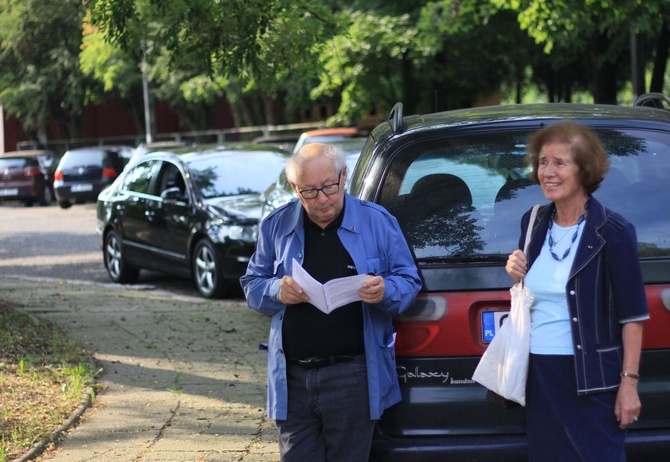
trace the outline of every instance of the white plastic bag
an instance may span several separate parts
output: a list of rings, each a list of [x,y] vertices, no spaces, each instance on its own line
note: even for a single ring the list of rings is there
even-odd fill
[[[484,353],[473,375],[473,379],[490,390],[505,398],[525,406],[525,392],[528,368],[530,337],[530,309],[534,298],[524,286],[523,279],[518,283],[514,284],[510,290],[511,296],[511,304],[510,315],[500,328]],[[526,254],[533,225],[539,206],[535,206],[532,211],[524,249]]]

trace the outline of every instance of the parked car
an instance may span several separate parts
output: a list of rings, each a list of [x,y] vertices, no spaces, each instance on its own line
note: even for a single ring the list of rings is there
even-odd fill
[[[265,218],[271,211],[297,197],[295,192],[286,177],[283,169],[277,179],[265,189],[261,195],[261,219]],[[346,154],[346,162],[348,174],[345,189],[350,182],[351,174],[355,166],[367,138],[360,137],[328,142],[327,144],[331,144],[340,149]]]
[[[20,200],[27,206],[37,203],[41,205],[48,205],[53,201],[54,195],[53,184],[55,171],[59,158],[56,153],[48,150],[10,151],[0,156],[0,201]]]
[[[364,137],[368,134],[354,127],[336,127],[334,128],[327,128],[308,131],[301,134],[293,149],[294,153],[298,151],[303,145],[315,142],[331,142],[351,138]]]
[[[260,210],[260,191],[280,173],[289,154],[278,148],[251,144],[236,143],[219,145],[209,145],[148,154],[137,163],[130,166],[114,184],[99,195],[97,210],[97,228],[105,266],[111,280],[120,283],[132,283],[138,279],[140,269],[145,268],[192,278],[200,293],[207,298],[223,297],[239,287],[239,279],[244,273],[255,248]]]
[[[292,152],[300,136],[300,134],[283,133],[279,132],[272,135],[260,136],[257,137],[252,140],[252,143],[257,144],[269,145],[277,147]]]
[[[140,159],[147,155],[148,153],[160,151],[168,151],[172,149],[184,147],[194,146],[197,144],[181,140],[167,140],[165,141],[159,141],[148,143],[141,143],[134,149],[130,159],[126,165],[126,167],[135,163]]]
[[[91,146],[66,151],[59,163],[55,174],[54,188],[57,201],[61,208],[69,208],[73,202],[82,203],[89,201],[95,201],[102,190],[108,186],[118,177],[133,154],[134,148],[127,146]]]
[[[538,186],[528,180],[529,167],[524,163],[526,142],[533,131],[565,117],[595,128],[611,158],[611,169],[594,197],[635,224],[651,319],[645,323],[639,389],[643,408],[640,420],[629,429],[625,447],[630,461],[665,460],[670,450],[670,264],[670,111],[646,107],[570,104],[515,105],[465,109],[435,114],[404,116],[398,103],[387,120],[373,130],[355,168],[349,190],[352,195],[383,205],[398,218],[423,280],[423,287],[413,307],[395,320],[397,367],[403,401],[385,411],[376,428],[370,461],[434,461],[438,460],[527,461],[523,408],[503,410],[485,403],[486,389],[470,379],[481,356],[509,308],[511,280],[504,268],[509,253],[517,248],[522,214],[536,203],[547,204]]]

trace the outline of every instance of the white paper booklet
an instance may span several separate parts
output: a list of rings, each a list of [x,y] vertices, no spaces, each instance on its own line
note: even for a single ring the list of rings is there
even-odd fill
[[[327,314],[342,306],[361,299],[357,292],[366,280],[366,275],[358,275],[334,279],[322,284],[316,280],[293,258],[292,265],[292,277],[309,297],[309,302],[322,311]]]

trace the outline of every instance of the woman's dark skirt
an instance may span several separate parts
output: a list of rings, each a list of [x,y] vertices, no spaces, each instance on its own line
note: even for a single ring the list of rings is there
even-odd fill
[[[527,432],[529,445],[529,462],[579,462],[625,462],[624,442],[627,431],[620,429],[614,412],[617,390],[582,396],[578,395],[573,355],[540,355],[530,354],[526,401]]]

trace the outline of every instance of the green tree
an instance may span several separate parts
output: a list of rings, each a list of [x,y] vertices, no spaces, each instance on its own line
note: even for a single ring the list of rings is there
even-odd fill
[[[139,63],[125,52],[107,42],[102,34],[87,24],[84,28],[84,35],[80,57],[80,66],[85,75],[101,83],[102,91],[88,94],[87,102],[94,103],[99,103],[106,99],[114,101],[132,114],[138,132],[142,132],[144,128],[144,112],[142,88],[142,77]]]
[[[517,13],[519,24],[538,44],[542,44],[547,54],[579,53],[587,60],[590,89],[595,102],[617,104],[617,94],[632,77],[640,74],[648,57],[639,55],[640,50],[630,50],[631,36],[650,39],[660,37],[665,18],[667,26],[668,0],[557,0],[549,3],[542,0],[493,0],[493,4],[501,8],[509,9]],[[631,57],[637,58],[639,69],[631,69]],[[643,82],[637,90],[644,90]],[[660,53],[667,53],[667,48]],[[665,62],[657,64],[665,66]]]
[[[287,110],[294,109],[309,100],[309,91],[322,71],[319,59],[321,46],[337,31],[338,26],[332,19],[332,12],[324,3],[314,0],[248,0],[243,2],[204,0],[90,0],[89,7],[93,23],[105,34],[105,38],[133,57],[143,40],[150,50],[147,57],[150,63],[161,63],[162,69],[180,74],[176,81],[159,72],[153,74],[161,83],[159,93],[166,97],[178,88],[200,101],[207,95],[220,93],[224,82],[227,97],[237,109],[238,120],[258,121],[259,117],[267,123],[275,123],[274,102],[280,97],[287,101]],[[208,82],[207,91],[194,93],[186,90],[202,87],[203,82]],[[266,107],[257,111],[244,110],[261,105]]]
[[[44,143],[51,138],[69,138],[79,136],[81,132],[83,107],[86,93],[93,83],[85,78],[79,67],[79,53],[82,37],[82,22],[85,10],[81,0],[52,0],[45,2],[38,0],[0,0],[0,102],[8,114],[16,116],[22,123],[24,128],[34,140]],[[49,124],[50,115],[56,123],[54,134],[50,131]]]

